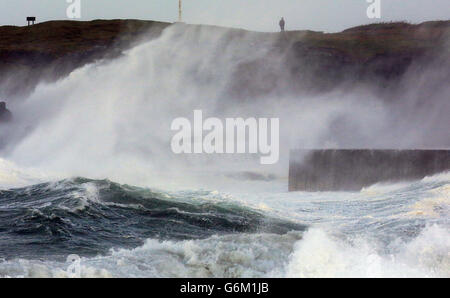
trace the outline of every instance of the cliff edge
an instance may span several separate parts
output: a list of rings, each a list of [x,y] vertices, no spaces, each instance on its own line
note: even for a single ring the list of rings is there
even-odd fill
[[[396,23],[385,23],[362,26],[348,29],[342,32],[329,34],[311,31],[289,31],[282,33],[261,33],[235,29],[198,25],[176,24],[178,26],[210,28],[210,35],[225,32],[231,38],[239,38],[245,35],[252,35],[253,40],[271,41],[270,55],[282,55],[284,64],[283,71],[289,75],[288,81],[283,77],[283,84],[289,83],[292,88],[322,92],[348,80],[371,84],[374,80],[378,86],[386,86],[402,76],[412,63],[423,60],[428,61],[444,52],[448,58],[448,47],[444,48],[450,39],[450,21],[437,21],[418,24]],[[143,41],[158,37],[164,29],[173,24],[152,21],[130,20],[97,20],[88,22],[74,21],[50,21],[27,27],[0,26],[0,96],[7,97],[28,94],[41,80],[54,81],[65,76],[78,67],[98,60],[115,58],[125,50]],[[277,77],[277,71],[266,69],[264,59],[255,59],[242,64],[237,70],[237,79],[230,85],[231,94],[251,96],[267,93],[269,86],[261,89],[261,84],[254,79],[254,72],[266,72],[268,77]],[[262,46],[268,44],[262,42],[254,46]]]

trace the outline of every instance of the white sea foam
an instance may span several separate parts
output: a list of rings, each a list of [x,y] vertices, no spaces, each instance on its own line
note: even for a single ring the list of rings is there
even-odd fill
[[[395,253],[387,255],[379,255],[377,244],[373,244],[363,239],[355,239],[352,244],[331,237],[322,230],[314,229],[307,232],[302,240],[297,242],[294,247],[294,252],[290,257],[290,261],[287,270],[287,277],[449,277],[450,247],[450,234],[448,230],[437,226],[432,226],[427,228],[415,239],[411,243],[399,243]]]
[[[25,168],[17,166],[16,164],[10,161],[0,158],[0,189],[6,189],[16,187],[21,187],[30,185],[54,179],[55,177],[35,168]]]
[[[446,277],[450,276],[449,231],[436,225],[427,228],[417,237],[409,243],[400,243],[393,254],[383,255],[377,252],[377,246],[363,239],[354,239],[351,243],[334,237],[319,229],[310,229],[303,236],[299,233],[289,233],[285,235],[259,234],[249,235],[245,234],[222,236],[216,236],[203,240],[177,241],[159,241],[150,239],[142,246],[132,250],[122,249],[112,251],[110,255],[81,259],[81,277],[118,277],[122,276],[135,277]],[[23,260],[13,260],[0,263],[0,277],[66,277],[68,264],[64,263]]]

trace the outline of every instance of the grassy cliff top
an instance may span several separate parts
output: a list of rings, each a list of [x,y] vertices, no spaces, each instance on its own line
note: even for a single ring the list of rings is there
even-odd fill
[[[161,30],[172,24],[152,21],[132,20],[96,20],[87,22],[79,21],[49,21],[30,26],[19,27],[13,26],[0,26],[0,59],[8,59],[4,54],[16,52],[40,54],[55,58],[74,53],[92,50],[97,47],[107,47],[118,41],[123,42],[131,41],[136,37],[151,29]],[[435,47],[450,27],[450,21],[435,21],[415,25],[406,23],[382,23],[367,25],[351,28],[339,33],[332,33],[328,34],[311,31],[289,31],[284,34],[291,41],[301,40],[309,46],[327,48],[347,53],[356,58],[366,59],[377,54],[388,52],[414,52],[426,50]],[[258,33],[262,35],[273,36],[275,33]],[[243,31],[237,29],[230,30]]]
[[[169,24],[150,21],[128,20],[97,20],[88,22],[74,21],[52,21],[41,23],[31,26],[18,27],[14,26],[0,26],[0,50],[17,50],[46,52],[57,56],[61,56],[73,52],[87,50],[100,45],[109,45],[120,36],[127,39],[131,39],[136,36],[145,32],[152,27],[165,27]]]
[[[337,84],[337,79],[349,74],[349,68],[355,69],[358,78],[363,73],[370,73],[388,80],[394,77],[401,77],[411,63],[420,60],[424,55],[435,56],[447,55],[448,48],[441,45],[450,41],[450,21],[435,21],[418,24],[398,23],[380,23],[351,28],[338,33],[326,33],[311,31],[289,31],[282,33],[266,33],[219,27],[215,26],[177,24],[177,26],[185,26],[187,30],[205,30],[211,35],[224,33],[225,39],[252,40],[264,41],[254,46],[273,46],[274,50],[283,55],[289,60],[287,64],[293,80],[298,80],[300,70],[310,73],[314,77],[327,75],[330,87]],[[31,90],[42,79],[53,81],[63,77],[77,68],[100,59],[117,57],[126,49],[142,41],[158,37],[171,23],[137,20],[96,20],[92,21],[49,21],[30,26],[0,26],[0,96],[10,96]],[[243,75],[258,65],[243,65],[240,73]],[[311,62],[305,66],[304,61]]]

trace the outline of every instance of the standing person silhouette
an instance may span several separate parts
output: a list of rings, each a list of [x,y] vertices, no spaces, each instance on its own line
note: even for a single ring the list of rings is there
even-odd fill
[[[282,17],[279,23],[281,30],[281,32],[284,32],[285,30],[285,22],[284,17]]]

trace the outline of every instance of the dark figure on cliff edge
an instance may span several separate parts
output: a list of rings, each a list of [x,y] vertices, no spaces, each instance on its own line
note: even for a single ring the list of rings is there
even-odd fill
[[[6,103],[4,102],[0,102],[0,123],[8,122],[12,120],[12,114],[6,107]]]
[[[281,32],[284,32],[285,30],[285,22],[284,17],[282,17],[279,23],[281,30]]]

